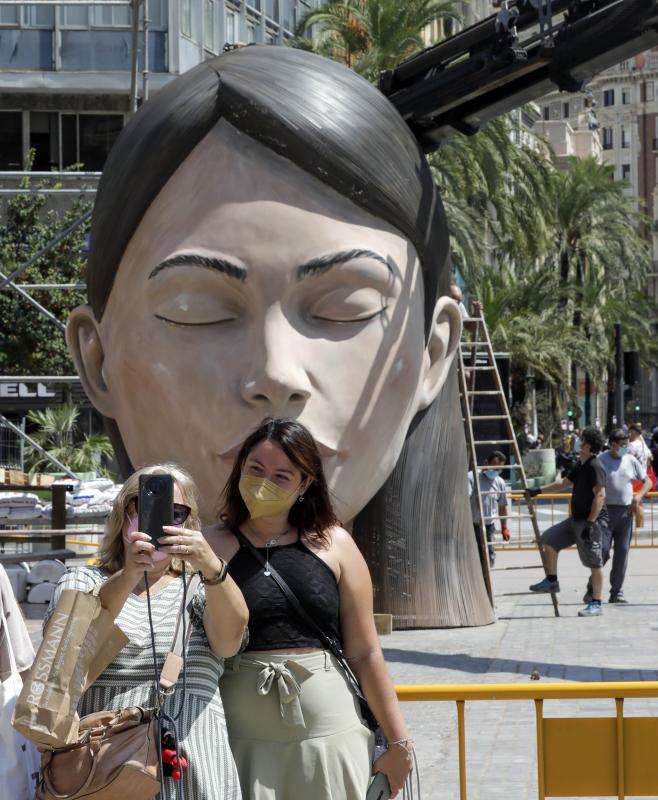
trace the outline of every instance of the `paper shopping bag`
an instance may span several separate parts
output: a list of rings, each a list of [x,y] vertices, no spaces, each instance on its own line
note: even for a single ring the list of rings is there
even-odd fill
[[[43,640],[16,704],[12,722],[16,730],[35,743],[51,747],[61,747],[77,740],[79,719],[77,713],[78,703],[86,685],[91,684],[129,641],[116,625],[110,612],[103,608],[96,594],[64,589],[45,629]]]

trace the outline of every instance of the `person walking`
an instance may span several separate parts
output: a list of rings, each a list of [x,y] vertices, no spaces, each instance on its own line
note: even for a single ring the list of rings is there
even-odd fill
[[[223,493],[220,521],[204,530],[209,541],[218,543],[218,554],[229,563],[229,572],[243,592],[249,611],[249,641],[245,651],[229,662],[220,683],[232,753],[236,759],[244,800],[364,800],[372,772],[384,772],[394,798],[411,772],[412,743],[385,663],[374,622],[372,584],[366,562],[350,534],[341,527],[332,509],[318,444],[306,428],[292,419],[268,419],[242,443]],[[389,746],[373,763],[374,735],[361,716],[361,707],[340,662],[327,646],[327,638],[341,644],[344,657],[357,677],[369,706],[384,731]],[[307,616],[300,615],[277,581],[281,576]]]
[[[568,518],[546,530],[540,538],[544,550],[547,575],[543,580],[529,587],[530,591],[540,593],[555,593],[560,591],[557,571],[558,555],[561,550],[576,544],[582,564],[591,570],[592,592],[591,600],[577,614],[582,617],[593,617],[602,615],[601,601],[603,585],[603,543],[607,534],[608,513],[606,506],[606,474],[598,455],[603,449],[605,442],[602,432],[594,427],[587,427],[582,432],[582,440],[578,463],[565,477],[543,487],[526,490],[526,494],[530,499],[543,492],[551,492],[573,486],[571,513]]]
[[[495,520],[497,516],[500,520],[501,534],[505,541],[509,541],[510,535],[507,525],[507,501],[506,484],[501,474],[501,470],[506,461],[506,457],[501,451],[495,450],[490,453],[485,460],[485,465],[478,474],[486,538],[488,543],[489,562],[490,568],[494,566],[496,556],[494,543],[495,533]],[[480,517],[480,511],[475,490],[473,471],[468,473],[472,515],[477,539],[480,543],[482,521]]]
[[[610,449],[602,454],[599,459],[606,472],[606,506],[608,510],[608,532],[603,544],[603,564],[607,564],[613,544],[614,550],[610,580],[610,589],[609,603],[627,604],[623,591],[623,587],[627,566],[632,534],[634,514],[647,492],[651,490],[652,483],[641,463],[628,452],[628,435],[621,429],[613,429],[609,437]],[[634,480],[642,483],[640,491],[634,497],[633,488]],[[588,602],[592,599],[590,582],[583,601]]]

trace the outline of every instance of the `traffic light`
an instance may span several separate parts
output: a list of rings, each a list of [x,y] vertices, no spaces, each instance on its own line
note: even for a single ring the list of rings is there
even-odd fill
[[[569,408],[567,411],[567,416],[568,418],[572,418],[574,417],[574,413],[573,409]]]
[[[641,410],[641,406],[639,402],[636,402],[634,405],[634,409],[635,413],[639,413]]]

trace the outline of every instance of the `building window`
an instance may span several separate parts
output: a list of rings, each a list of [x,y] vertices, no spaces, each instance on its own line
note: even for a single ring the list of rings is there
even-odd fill
[[[181,9],[181,33],[186,36],[192,37],[192,0],[182,0]]]
[[[61,136],[62,169],[68,168],[78,163],[78,116],[72,113],[60,114]]]
[[[630,88],[626,87],[625,86],[622,90],[621,95],[621,99],[622,105],[626,105],[630,104]]]
[[[24,17],[24,23],[26,27],[39,28],[46,28],[50,29],[54,27],[54,7],[50,6],[36,5],[30,5],[25,8]]]
[[[149,0],[149,27],[155,29],[168,29],[168,13],[167,0]]]
[[[20,10],[18,6],[4,5],[0,5],[0,25],[5,26],[19,26],[19,12]]]
[[[216,15],[217,8],[217,4],[216,0],[204,0],[204,27],[203,44],[206,49],[213,53],[217,53]]]
[[[279,0],[266,0],[265,7],[266,11],[266,15],[271,19],[277,22],[279,21]]]
[[[570,115],[570,107],[568,102],[564,102],[566,103],[563,103],[563,117],[564,119],[568,119]]]
[[[603,150],[609,150],[613,149],[613,129],[605,126],[602,130]]]
[[[23,169],[22,112],[0,112],[0,169],[16,171]]]
[[[225,35],[226,43],[235,43],[237,40],[237,16],[236,12],[227,9],[225,13]]]
[[[621,168],[621,176],[622,180],[626,181],[630,181],[631,177],[631,168],[630,164],[623,164]]]
[[[101,27],[126,27],[132,25],[132,10],[130,6],[95,6],[93,9],[93,25]],[[149,17],[150,15],[150,2],[149,4]]]
[[[256,29],[255,24],[251,22],[247,22],[247,43],[256,43]]]
[[[548,106],[544,106],[543,109],[543,120],[545,121],[549,121],[550,119],[550,107]]]
[[[117,138],[123,127],[123,115],[117,114],[106,115],[102,114],[80,114],[78,121],[78,149],[79,159],[85,171],[101,171],[110,150]]]
[[[645,85],[645,89],[646,101],[651,103],[654,99],[654,81],[647,81]]]
[[[614,106],[615,104],[615,89],[609,89],[604,91],[603,96],[603,105],[607,107]]]
[[[65,5],[61,7],[61,16],[60,18],[62,27],[67,28],[81,28],[85,29],[89,27],[89,23],[88,8],[80,5]]]
[[[36,171],[48,171],[59,168],[59,135],[58,116],[57,112],[31,112],[29,116],[30,134],[30,147],[34,152],[32,169]]]
[[[627,130],[623,125],[621,128],[621,146],[624,150],[630,148],[630,138]]]

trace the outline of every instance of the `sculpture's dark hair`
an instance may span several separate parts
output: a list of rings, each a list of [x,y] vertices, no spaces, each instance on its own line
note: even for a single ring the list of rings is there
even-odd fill
[[[317,445],[309,430],[296,421],[286,418],[264,419],[260,427],[245,440],[235,460],[233,467],[223,491],[219,516],[230,529],[236,529],[249,518],[249,513],[240,493],[239,486],[242,469],[249,455],[260,442],[270,441],[279,446],[302,475],[302,479],[311,477],[313,481],[303,495],[303,502],[296,502],[290,510],[288,517],[289,524],[303,532],[306,537],[324,547],[330,544],[328,530],[339,524],[332,507],[320,453]]]
[[[391,103],[374,87],[344,66],[304,51],[268,46],[252,46],[238,49],[201,64],[160,90],[128,123],[112,149],[99,184],[93,218],[87,283],[89,299],[97,319],[102,318],[121,259],[142,218],[170,177],[217,122],[222,119],[340,193],[361,208],[392,225],[413,244],[420,259],[424,285],[425,336],[429,336],[437,296],[446,293],[450,279],[448,230],[445,214],[427,162],[408,127]],[[467,495],[465,444],[454,369],[439,400],[413,420],[402,454],[392,475],[354,524],[354,535],[368,558],[371,569],[382,575],[377,607],[393,611],[398,626],[433,624],[479,624],[494,620],[478,567]],[[132,469],[115,422],[106,420],[123,474]],[[415,572],[419,578],[412,586],[405,577]],[[450,468],[441,462],[450,453]]]

